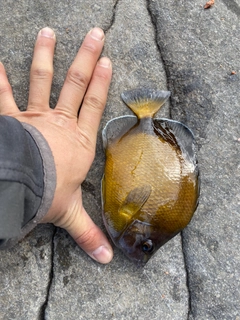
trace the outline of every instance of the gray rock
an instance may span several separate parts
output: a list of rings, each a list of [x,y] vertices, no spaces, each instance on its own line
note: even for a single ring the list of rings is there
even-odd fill
[[[0,319],[38,319],[41,315],[48,293],[49,278],[51,274],[52,264],[52,250],[51,241],[53,230],[53,226],[49,225],[47,226],[39,226],[33,231],[20,243],[14,248],[0,252]]]
[[[54,242],[53,280],[45,314],[46,319],[118,319],[140,319],[142,320],[150,318],[156,320],[163,317],[167,319],[186,319],[188,294],[186,290],[186,277],[179,236],[167,244],[165,248],[157,253],[156,257],[143,269],[139,269],[129,261],[116,249],[113,262],[108,265],[100,265],[92,261],[87,255],[83,253],[64,231],[59,230],[56,235]],[[94,204],[93,209],[95,212],[101,209]],[[92,197],[92,203],[96,202]]]
[[[0,4],[0,58],[6,67],[17,103],[21,109],[25,109],[27,102],[28,78],[34,42],[38,30],[47,25],[55,30],[57,38],[54,66],[55,74],[51,98],[51,107],[55,106],[67,70],[76,53],[85,34],[91,27],[98,25],[106,31],[106,43],[103,53],[112,59],[114,71],[107,105],[99,133],[96,158],[89,174],[82,187],[85,207],[96,223],[104,230],[101,215],[100,182],[103,171],[104,159],[100,131],[110,118],[131,113],[120,99],[120,93],[124,90],[147,84],[155,88],[168,89],[172,92],[171,101],[160,112],[159,116],[169,117],[184,122],[194,131],[199,147],[199,160],[202,184],[200,203],[192,222],[182,233],[165,245],[143,269],[138,269],[116,249],[114,260],[104,267],[91,260],[62,229],[55,230],[50,226],[39,226],[18,245],[13,249],[0,253],[0,319],[151,319],[155,320],[164,319],[240,319],[239,294],[240,265],[239,240],[240,169],[239,82],[240,67],[239,56],[239,29],[240,1],[217,1],[211,9],[203,10],[204,1],[110,0],[99,3],[89,0],[17,2],[8,0]]]

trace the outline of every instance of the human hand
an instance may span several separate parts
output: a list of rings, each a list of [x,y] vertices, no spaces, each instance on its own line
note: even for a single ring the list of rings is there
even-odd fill
[[[30,75],[30,86],[27,110],[21,113],[14,100],[11,87],[8,81],[4,67],[0,62],[0,114],[11,116],[22,122],[28,123],[38,129],[46,139],[52,151],[55,163],[57,176],[57,183],[53,201],[49,211],[43,219],[43,223],[49,222],[67,230],[81,248],[94,259],[102,263],[107,263],[111,261],[113,254],[112,249],[105,235],[93,222],[82,205],[82,199],[81,184],[86,177],[95,156],[95,152],[97,133],[100,121],[105,105],[112,72],[111,62],[107,57],[99,58],[104,42],[104,32],[98,28],[92,29],[86,36],[77,55],[68,72],[55,109],[50,109],[49,102],[53,73],[53,58],[56,39],[53,31],[49,28],[44,28],[39,33],[36,41]]]

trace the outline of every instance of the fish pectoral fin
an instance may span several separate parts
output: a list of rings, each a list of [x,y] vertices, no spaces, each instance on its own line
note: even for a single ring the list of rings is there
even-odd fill
[[[123,216],[124,216],[129,219],[134,217],[135,215],[142,207],[148,199],[151,193],[152,189],[150,185],[144,185],[131,190],[130,192],[127,196],[122,205],[119,209],[119,213]]]

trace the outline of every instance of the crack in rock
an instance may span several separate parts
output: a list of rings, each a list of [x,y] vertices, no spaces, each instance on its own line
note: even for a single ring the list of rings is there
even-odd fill
[[[106,28],[103,29],[105,34],[111,29],[115,21],[116,12],[116,8],[119,2],[119,0],[116,0],[114,5],[113,8],[112,13],[113,11],[112,17],[109,24]]]
[[[153,13],[150,5],[150,1],[148,0],[146,0],[146,7],[152,23],[155,35],[154,39],[155,41],[156,46],[159,52],[164,69],[166,77],[167,87],[169,90],[169,83],[170,73],[167,67],[167,65],[162,53],[162,50],[160,45],[158,42],[157,22],[157,20]],[[171,110],[171,107],[170,108]]]
[[[40,308],[39,320],[44,320],[46,319],[45,314],[46,309],[48,305],[50,292],[54,275],[54,241],[57,230],[56,226],[55,229],[54,228],[51,244],[51,257],[50,255],[51,261],[51,265],[49,273],[49,280],[46,291],[46,297],[44,302]]]
[[[186,274],[186,285],[188,292],[188,309],[187,320],[191,319],[190,318],[191,313],[192,309],[191,293],[190,290],[189,275],[189,271],[187,267],[187,253],[185,252],[184,241],[184,235],[182,231],[181,233],[181,241],[183,257],[184,262],[184,266]]]

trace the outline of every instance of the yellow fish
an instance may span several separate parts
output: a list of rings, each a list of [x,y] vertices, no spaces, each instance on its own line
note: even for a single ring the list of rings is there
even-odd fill
[[[195,141],[192,132],[183,124],[174,120],[153,118],[155,114],[161,107],[171,94],[167,91],[157,91],[149,89],[137,89],[124,92],[121,96],[123,100],[137,116],[125,116],[113,119],[109,121],[103,131],[103,140],[106,156],[105,170],[102,182],[102,194],[103,218],[106,228],[114,243],[118,247],[132,260],[138,264],[145,264],[149,259],[159,248],[183,229],[189,223],[198,204],[199,191],[198,170]]]

